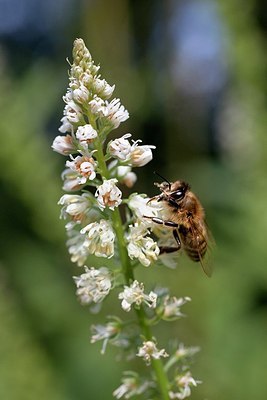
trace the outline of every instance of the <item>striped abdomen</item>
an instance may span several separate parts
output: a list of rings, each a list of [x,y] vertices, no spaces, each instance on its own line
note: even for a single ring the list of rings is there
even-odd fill
[[[196,262],[197,262],[201,261],[204,257],[207,249],[207,242],[205,234],[205,232],[202,233],[191,228],[185,228],[184,226],[180,226],[178,230],[179,231],[179,235],[185,251],[189,257],[191,259]]]

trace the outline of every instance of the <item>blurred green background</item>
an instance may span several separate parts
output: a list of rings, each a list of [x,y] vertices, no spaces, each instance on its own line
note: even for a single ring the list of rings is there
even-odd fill
[[[267,246],[266,179],[267,157],[266,129],[267,123],[267,4],[262,0],[198,0],[163,1],[119,0],[56,0],[0,0],[0,139],[1,185],[0,336],[0,399],[11,400],[89,400],[112,399],[112,391],[119,385],[122,370],[133,368],[130,364],[114,363],[115,352],[110,347],[104,356],[99,355],[100,345],[91,345],[89,328],[92,323],[103,322],[105,313],[114,313],[115,304],[107,304],[99,315],[95,316],[77,303],[72,277],[81,271],[70,262],[65,245],[64,223],[58,219],[59,209],[57,202],[62,193],[60,176],[65,159],[50,150],[51,142],[56,135],[64,104],[62,98],[68,83],[66,57],[71,57],[72,43],[76,37],[83,37],[96,62],[101,64],[103,77],[116,86],[116,95],[130,112],[130,119],[113,133],[117,136],[130,131],[135,139],[142,138],[144,143],[157,145],[153,161],[146,167],[136,171],[139,178],[134,190],[155,195],[153,169],[171,180],[182,179],[189,181],[205,207],[208,221],[216,242],[214,253],[215,272],[210,280],[200,270],[183,256],[175,271],[158,267],[139,270],[139,277],[150,283],[160,282],[178,296],[191,296],[192,302],[183,309],[188,316],[174,325],[162,324],[160,343],[166,344],[169,337],[174,334],[187,345],[199,345],[201,349],[192,368],[193,376],[204,382],[193,392],[192,399],[248,399],[261,400],[267,398]],[[135,368],[139,368],[142,362],[136,362]]]

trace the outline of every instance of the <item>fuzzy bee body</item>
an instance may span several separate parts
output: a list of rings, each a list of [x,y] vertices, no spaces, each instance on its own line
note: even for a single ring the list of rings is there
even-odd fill
[[[207,247],[207,243],[206,239],[203,235],[199,235],[199,233],[196,238],[195,236],[191,229],[186,228],[182,225],[178,228],[179,236],[183,245],[184,250],[191,260],[198,262],[202,261],[206,253]]]
[[[196,262],[200,262],[205,273],[209,276],[211,275],[211,271],[209,267],[207,267],[204,261],[208,246],[209,236],[208,230],[205,221],[205,212],[198,198],[190,189],[190,185],[183,181],[178,180],[172,183],[166,181],[160,184],[156,183],[154,184],[160,189],[161,194],[150,199],[150,201],[155,200],[163,203],[164,219],[155,218],[151,217],[152,221],[173,228],[173,235],[177,243],[177,247],[161,247],[161,253],[168,253],[179,250],[182,247],[190,259]]]

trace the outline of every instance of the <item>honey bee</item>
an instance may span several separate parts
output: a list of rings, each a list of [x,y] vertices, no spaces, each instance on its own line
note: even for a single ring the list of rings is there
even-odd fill
[[[183,248],[190,259],[201,264],[203,270],[207,276],[211,276],[212,271],[209,263],[203,261],[207,251],[210,235],[205,220],[205,212],[197,196],[191,191],[188,183],[178,180],[172,183],[167,181],[166,179],[157,174],[164,179],[163,183],[155,183],[162,193],[151,198],[149,202],[155,200],[164,204],[164,219],[146,216],[143,217],[151,219],[154,223],[173,228],[173,235],[178,247],[172,247],[166,246],[160,247],[160,253],[169,253],[180,250],[181,246]]]

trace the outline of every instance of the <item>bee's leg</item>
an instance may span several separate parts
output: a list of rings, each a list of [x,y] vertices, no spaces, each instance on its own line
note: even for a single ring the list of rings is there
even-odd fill
[[[178,251],[181,247],[181,243],[179,235],[177,229],[174,229],[173,232],[174,239],[176,240],[178,248],[177,249]]]
[[[164,246],[160,246],[159,248],[160,250],[160,254],[167,253],[169,253],[177,251],[181,248],[181,244],[177,229],[173,229],[173,235],[177,243],[177,247]],[[144,218],[147,218],[152,220],[152,222],[166,226],[174,228],[178,228],[179,225],[176,223],[172,221],[165,221],[157,217],[154,217],[144,216]]]
[[[170,227],[177,228],[179,225],[172,221],[165,221],[160,218],[156,217],[143,216],[144,218],[151,219],[152,222],[166,226]]]
[[[163,195],[161,194],[162,195],[157,195],[151,198],[147,201],[147,203],[148,205],[151,201],[156,200],[157,200],[157,202],[164,200],[163,199]]]
[[[179,237],[178,233],[176,229],[173,230],[173,235],[176,241],[177,245],[177,247],[164,246],[160,246],[160,254],[169,253],[175,252],[180,250],[181,246],[180,238]]]

